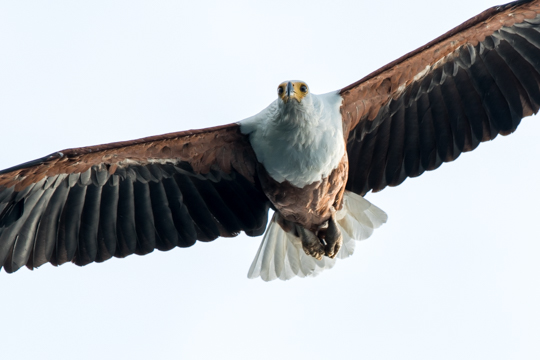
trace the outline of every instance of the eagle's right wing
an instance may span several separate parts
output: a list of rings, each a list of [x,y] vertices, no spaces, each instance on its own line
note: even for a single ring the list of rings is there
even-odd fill
[[[255,156],[246,136],[240,133],[238,124],[232,124],[213,128],[187,131],[116,143],[66,150],[0,172],[0,267],[10,274],[24,265],[32,269],[48,262],[57,265],[70,261],[80,265],[107,260],[113,256],[122,257],[135,253],[141,255],[151,252],[156,248],[160,250],[191,246],[198,240],[209,241],[221,236],[236,236],[241,230],[252,236],[261,235],[266,227],[269,202],[258,186]]]

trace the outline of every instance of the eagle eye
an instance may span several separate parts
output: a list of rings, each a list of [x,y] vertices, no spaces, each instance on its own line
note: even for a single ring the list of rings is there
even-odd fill
[[[300,88],[301,91],[305,93],[306,91],[307,93],[307,86],[306,85],[302,85]]]
[[[282,95],[284,91],[284,88],[280,86],[279,88],[278,86],[278,95]]]

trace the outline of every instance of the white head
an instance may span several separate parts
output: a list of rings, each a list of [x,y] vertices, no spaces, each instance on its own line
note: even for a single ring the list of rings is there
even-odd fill
[[[280,109],[280,117],[276,119],[278,121],[293,124],[307,124],[317,120],[313,118],[314,108],[313,99],[307,85],[304,81],[294,80],[282,82],[278,87],[277,91],[278,95],[278,109]]]
[[[294,80],[285,81],[280,84],[277,89],[278,96],[284,104],[295,102],[299,104],[308,98],[310,93],[307,85],[304,81]]]

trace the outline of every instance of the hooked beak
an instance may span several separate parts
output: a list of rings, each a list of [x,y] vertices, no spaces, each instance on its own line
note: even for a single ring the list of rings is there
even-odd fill
[[[290,98],[293,93],[294,95],[294,88],[291,82],[289,81],[287,84],[286,90],[286,94],[287,98]]]

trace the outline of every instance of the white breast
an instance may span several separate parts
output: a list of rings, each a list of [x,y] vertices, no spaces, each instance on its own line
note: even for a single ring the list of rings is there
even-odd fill
[[[342,100],[341,96],[336,92],[326,94],[320,95],[311,94],[302,100],[301,106],[291,106],[287,107],[278,99],[258,114],[239,122],[242,133],[250,135],[250,141],[259,162],[263,164],[270,176],[280,183],[286,180],[296,187],[303,187],[326,177],[337,167],[345,152],[341,115],[339,110]]]

